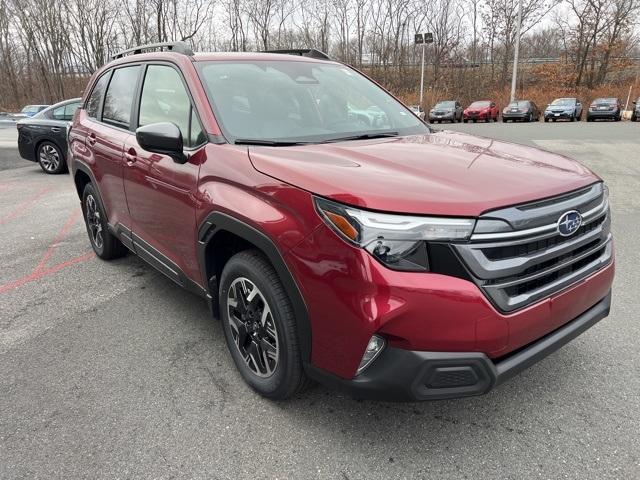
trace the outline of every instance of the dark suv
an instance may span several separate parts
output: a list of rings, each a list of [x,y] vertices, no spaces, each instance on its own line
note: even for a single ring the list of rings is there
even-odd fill
[[[365,397],[400,400],[433,399],[483,394],[585,331],[609,313],[614,264],[607,188],[597,176],[575,161],[533,148],[449,131],[435,132],[386,91],[354,69],[313,50],[282,53],[193,54],[187,45],[179,43],[139,47],[120,55],[93,75],[69,133],[71,173],[81,201],[91,245],[98,256],[107,261],[133,251],[177,284],[205,297],[221,323],[231,355],[245,381],[266,398],[283,399],[295,394],[312,378]]]

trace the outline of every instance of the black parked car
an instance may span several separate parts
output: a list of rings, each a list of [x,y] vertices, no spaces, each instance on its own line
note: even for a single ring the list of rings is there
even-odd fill
[[[433,123],[437,122],[448,121],[453,123],[462,121],[463,109],[458,100],[451,100],[449,101],[439,101],[429,112],[429,122]]]
[[[633,101],[634,107],[632,113],[631,120],[635,122],[639,120],[640,118],[640,97],[638,97],[634,103]]]
[[[587,115],[587,121],[593,121],[599,119],[607,119],[616,121],[620,121],[622,117],[622,106],[620,100],[616,98],[598,98],[593,101],[590,106]]]
[[[45,173],[54,174],[65,172],[67,168],[66,162],[67,154],[67,127],[80,103],[80,97],[55,104],[32,117],[22,119],[17,123],[18,135],[18,146],[21,157],[29,161],[38,162]]]
[[[539,121],[540,115],[540,111],[537,105],[533,101],[527,100],[518,100],[510,103],[504,108],[502,114],[503,122],[520,120],[530,122],[535,121]]]

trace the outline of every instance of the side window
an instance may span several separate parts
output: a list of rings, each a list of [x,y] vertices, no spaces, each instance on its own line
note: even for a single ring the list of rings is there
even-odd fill
[[[65,120],[65,106],[62,106],[55,109],[51,112],[51,118],[55,119],[56,120]]]
[[[79,103],[66,104],[64,112],[65,120],[71,121],[76,111],[79,107]]]
[[[87,102],[86,109],[87,114],[90,118],[97,119],[101,102],[105,92],[109,77],[109,72],[101,76],[96,83],[90,96]]]
[[[103,122],[119,127],[129,129],[133,99],[140,69],[140,66],[130,66],[116,69],[113,74],[106,93],[103,110],[102,118]]]
[[[184,145],[188,147],[202,144],[204,134],[196,115],[192,108],[190,100],[180,76],[174,68],[162,65],[149,65],[146,73],[140,101],[139,126],[162,122],[171,122],[177,125],[182,133]]]
[[[57,108],[53,110],[51,114],[51,118],[58,120],[68,121],[72,120],[74,114],[80,103],[71,103],[73,104],[68,104]]]

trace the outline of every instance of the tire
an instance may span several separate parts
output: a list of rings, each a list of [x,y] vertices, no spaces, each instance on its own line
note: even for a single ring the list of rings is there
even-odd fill
[[[548,123],[549,119],[550,118],[544,117],[544,122],[547,123]]]
[[[63,154],[56,144],[48,141],[44,141],[37,146],[36,156],[38,163],[43,171],[48,174],[59,174],[67,171],[66,161]]]
[[[526,121],[529,123],[531,123],[533,121],[533,117],[532,113],[529,113],[529,114]]]
[[[468,120],[467,119],[463,119],[463,123],[466,123],[464,124],[468,123]]]
[[[99,196],[97,194],[93,185],[89,182],[84,189],[82,200],[82,209],[87,231],[92,248],[98,257],[104,260],[110,260],[122,257],[128,252],[127,248],[109,231],[105,212]]]
[[[260,252],[253,250],[247,250],[234,255],[224,267],[220,281],[220,315],[228,348],[236,366],[246,383],[262,396],[275,400],[284,400],[303,390],[309,383],[303,369],[295,319],[291,302],[275,270]],[[257,289],[252,300],[247,304],[248,295]],[[267,317],[263,317],[264,311],[268,306],[269,312]]]
[[[576,120],[576,118],[575,113],[571,116],[570,120],[571,122],[575,122]]]

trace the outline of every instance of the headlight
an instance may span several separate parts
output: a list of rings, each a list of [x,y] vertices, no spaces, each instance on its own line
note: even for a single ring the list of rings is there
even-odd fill
[[[357,209],[320,198],[315,198],[316,207],[327,224],[346,240],[366,250],[383,264],[392,269],[406,271],[428,271],[427,241],[461,241],[469,239],[476,220],[465,218],[452,218],[400,215],[374,212]]]

